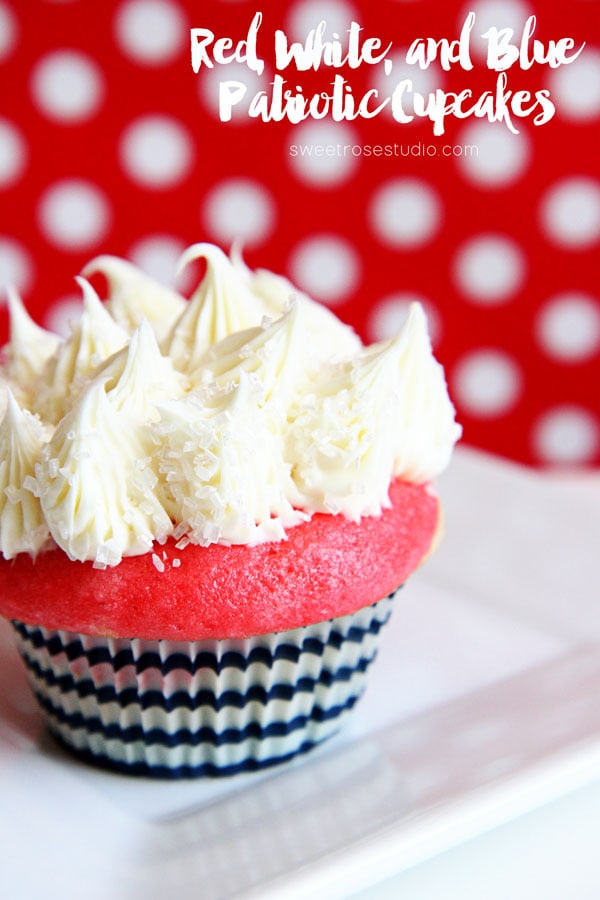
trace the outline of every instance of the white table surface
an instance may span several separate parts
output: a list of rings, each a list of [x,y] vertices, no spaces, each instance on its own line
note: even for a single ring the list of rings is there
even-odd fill
[[[4,622],[0,632],[0,895],[15,900],[43,897],[132,900],[245,897],[333,897],[486,900],[584,900],[600,897],[600,588],[597,547],[600,534],[600,475],[537,474],[462,448],[438,485],[446,508],[446,538],[436,555],[410,580],[390,624],[366,694],[345,732],[304,760],[263,775],[229,780],[163,783],[114,775],[76,763],[56,749],[43,730]]]
[[[379,884],[353,894],[355,900],[499,900],[598,900],[600,893],[599,827],[600,823],[600,780],[483,834]]]

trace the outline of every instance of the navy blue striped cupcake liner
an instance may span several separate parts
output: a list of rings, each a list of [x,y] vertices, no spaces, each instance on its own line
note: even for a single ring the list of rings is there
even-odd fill
[[[95,637],[12,622],[31,685],[53,734],[71,751],[90,761],[130,773],[163,777],[218,776],[256,770],[288,760],[325,740],[339,729],[364,690],[368,670],[377,653],[381,629],[390,616],[393,595],[355,613],[297,629],[243,640],[206,640],[191,642]]]

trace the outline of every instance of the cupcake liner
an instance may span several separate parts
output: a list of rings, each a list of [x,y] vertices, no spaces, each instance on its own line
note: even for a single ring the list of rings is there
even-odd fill
[[[377,652],[381,630],[391,614],[392,595],[356,613],[288,631],[241,640],[172,641],[96,637],[13,622],[19,649],[26,665],[30,684],[46,717],[50,730],[68,749],[93,762],[132,773],[163,777],[216,776],[255,770],[282,762],[310,749],[337,731],[364,690],[367,671]]]

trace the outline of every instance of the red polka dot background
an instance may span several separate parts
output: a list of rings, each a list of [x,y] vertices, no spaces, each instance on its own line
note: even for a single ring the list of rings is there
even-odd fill
[[[283,26],[290,39],[301,39],[324,18],[330,31],[344,32],[353,18],[370,34],[394,43],[392,75],[365,65],[351,74],[355,94],[410,76],[418,91],[472,89],[475,96],[492,87],[496,77],[476,55],[473,71],[406,68],[402,52],[416,36],[457,37],[467,12],[475,11],[479,33],[491,25],[521,29],[529,14],[537,14],[536,37],[546,41],[569,35],[587,46],[575,62],[553,69],[542,65],[509,73],[516,88],[549,89],[557,111],[551,122],[537,128],[530,118],[518,120],[519,135],[486,120],[448,118],[444,136],[433,137],[431,123],[421,119],[401,125],[385,112],[373,119],[336,123],[329,119],[265,124],[234,110],[231,122],[219,121],[218,82],[226,77],[245,82],[250,96],[270,81],[268,46],[262,51],[268,65],[260,77],[240,62],[192,73],[188,28],[209,27],[217,34],[243,39],[258,5],[254,2],[178,0],[0,0],[0,263],[2,343],[8,335],[4,285],[14,284],[37,322],[64,334],[77,313],[80,293],[73,277],[100,252],[121,255],[188,295],[196,283],[175,278],[176,261],[187,244],[208,239],[228,248],[234,239],[242,243],[247,263],[287,274],[298,286],[331,307],[369,342],[385,338],[397,331],[410,301],[420,299],[427,312],[436,355],[444,365],[467,443],[532,465],[597,465],[600,460],[600,291],[597,278],[600,235],[600,58],[599,3],[585,0],[553,5],[536,0],[471,0],[468,4],[419,0],[307,0],[263,5],[263,35]],[[358,146],[345,156],[301,155],[300,146]],[[365,146],[398,144],[401,156],[367,156]],[[300,75],[305,92],[324,81],[320,72]]]

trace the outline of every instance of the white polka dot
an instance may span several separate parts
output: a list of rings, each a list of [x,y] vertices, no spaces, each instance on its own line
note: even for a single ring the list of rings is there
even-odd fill
[[[555,464],[580,464],[589,461],[597,453],[600,442],[600,431],[597,421],[589,411],[576,405],[565,405],[553,408],[538,419],[533,431],[533,440],[535,452],[542,461]]]
[[[186,248],[185,242],[177,237],[169,235],[157,234],[147,236],[139,240],[131,247],[128,255],[135,264],[154,279],[170,287],[185,290],[193,288],[195,274],[192,266],[187,266],[179,277],[176,273],[179,259]]]
[[[93,115],[101,104],[104,93],[104,86],[102,73],[94,61],[79,51],[67,49],[60,49],[46,55],[35,65],[32,75],[32,90],[35,102],[42,112],[53,120],[70,123],[81,122]]]
[[[557,243],[572,248],[586,248],[596,242],[600,236],[600,183],[594,179],[581,176],[577,176],[564,179],[550,188],[543,197],[540,209],[542,226],[548,237]]]
[[[272,194],[260,183],[251,179],[241,178],[231,178],[217,184],[207,195],[203,207],[202,216],[205,226],[212,236],[226,247],[236,240],[247,246],[251,246],[262,243],[272,231],[276,217],[275,203]]]
[[[499,29],[513,28],[513,40],[517,41],[522,32],[526,21],[533,11],[529,5],[518,0],[479,0],[479,2],[470,2],[464,7],[458,24],[462,26],[464,20],[470,11],[476,12],[475,26],[471,34],[470,45],[473,57],[483,61],[487,58],[488,42],[481,36],[492,27]]]
[[[188,132],[177,120],[161,115],[149,115],[133,121],[124,132],[120,144],[120,158],[125,169],[131,178],[145,187],[155,189],[170,188],[185,178],[192,166],[194,159],[194,145]]]
[[[115,21],[116,39],[124,53],[133,58],[136,62],[148,65],[161,65],[169,62],[178,54],[186,50],[188,35],[185,18],[180,7],[170,0],[129,0],[119,7]]]
[[[45,314],[43,323],[44,327],[62,337],[69,337],[75,327],[81,318],[83,307],[80,295],[70,295],[53,302]]]
[[[175,280],[175,275],[178,261],[185,248],[185,243],[180,239],[166,235],[152,235],[138,240],[130,249],[129,256],[135,264],[150,276],[163,283],[172,285]]]
[[[456,163],[464,177],[473,184],[489,188],[505,187],[517,180],[526,172],[531,158],[531,141],[524,130],[515,135],[500,123],[474,122],[464,128],[458,135],[458,146],[465,148],[463,153],[456,157]]]
[[[13,123],[0,117],[0,188],[6,188],[12,185],[21,175],[25,167],[27,156],[27,150],[25,142],[20,132]]]
[[[559,115],[569,120],[578,121],[594,118],[600,114],[600,52],[597,48],[586,46],[580,56],[573,62],[548,72],[548,87]]]
[[[3,304],[6,300],[5,288],[12,285],[21,294],[27,293],[33,279],[33,265],[27,250],[19,243],[12,238],[5,235],[0,235],[0,299]]]
[[[376,236],[385,243],[395,247],[415,248],[429,241],[439,229],[442,219],[442,208],[437,193],[424,181],[407,177],[390,180],[377,189],[371,198],[368,209],[369,223]]]
[[[559,360],[569,362],[577,362],[585,360],[594,355],[600,348],[600,301],[588,295],[575,292],[558,295],[548,300],[538,316],[536,326],[538,340],[546,352]]]
[[[77,179],[66,179],[50,186],[41,197],[39,208],[39,224],[46,238],[52,243],[62,249],[76,251],[93,247],[103,238],[110,224],[110,209],[105,195],[92,183]]]
[[[431,341],[434,346],[439,342],[441,331],[441,319],[438,311],[429,299],[418,293],[406,292],[397,292],[383,298],[375,303],[369,317],[368,323],[369,341],[376,341],[385,340],[396,336],[406,320],[411,302],[420,302],[426,314]]]
[[[522,287],[526,273],[526,262],[524,253],[513,240],[501,235],[482,235],[471,239],[462,245],[456,254],[453,275],[460,289],[470,301],[482,305],[493,305],[507,301]]]
[[[473,351],[463,356],[453,370],[453,391],[455,397],[465,412],[481,418],[490,418],[502,415],[509,411],[517,401],[521,390],[521,373],[515,361],[503,351],[492,349],[483,349]]]
[[[353,128],[345,123],[330,121],[308,121],[293,128],[290,144],[290,153],[288,157],[291,170],[299,180],[311,186],[327,188],[339,185],[349,180],[359,164],[359,157],[352,154],[352,148],[357,145],[359,137]]]
[[[360,276],[361,264],[360,258],[353,245],[343,238],[334,235],[322,234],[306,239],[296,246],[289,260],[289,268],[291,280],[307,293],[318,300],[333,306],[345,300],[355,289]]]
[[[215,65],[212,69],[204,67],[199,70],[198,79],[200,97],[206,108],[216,119],[220,119],[220,98],[221,82],[229,81],[240,82],[246,87],[246,92],[230,109],[231,116],[229,120],[234,124],[247,125],[252,122],[248,115],[249,105],[252,99],[259,91],[264,90],[270,91],[270,83],[272,79],[265,69],[261,76],[252,70],[244,63],[236,61],[222,65]]]
[[[353,20],[357,22],[360,18],[354,5],[341,0],[302,0],[293,4],[288,18],[286,30],[289,40],[305,41],[310,31],[318,26],[321,21],[325,21],[327,26],[323,39],[330,40],[335,32],[342,38],[348,37],[345,33]]]
[[[18,34],[17,24],[12,10],[4,3],[0,2],[0,61],[8,58],[16,45]]]

